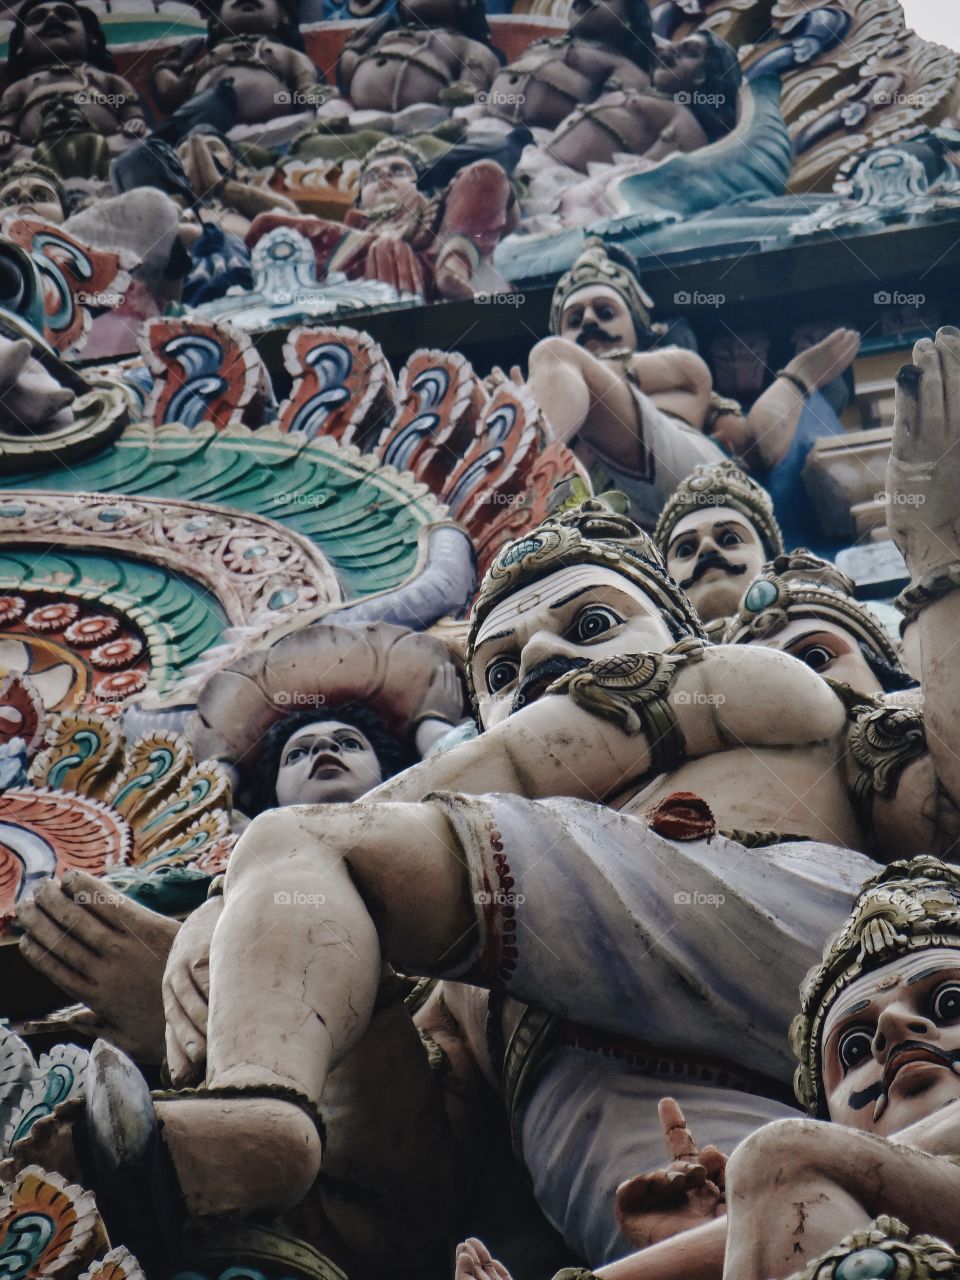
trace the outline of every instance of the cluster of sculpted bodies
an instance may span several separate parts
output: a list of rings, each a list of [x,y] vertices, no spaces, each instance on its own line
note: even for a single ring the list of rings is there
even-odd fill
[[[362,1275],[386,1264],[414,1270],[441,1245],[434,1209],[449,1207],[480,1080],[497,1089],[537,1201],[574,1250],[602,1276],[648,1278],[686,1267],[693,1274],[781,1279],[854,1254],[898,1248],[922,1263],[960,1246],[955,1217],[960,878],[947,861],[958,831],[955,683],[943,658],[956,627],[957,594],[942,569],[943,541],[958,538],[953,473],[923,465],[956,438],[951,407],[960,400],[960,331],[922,342],[900,380],[890,519],[915,583],[907,598],[919,635],[926,714],[884,694],[909,685],[892,644],[834,567],[803,550],[785,554],[768,500],[730,463],[696,470],[664,510],[654,538],[604,500],[564,508],[496,557],[473,608],[465,667],[482,733],[440,741],[462,714],[454,668],[395,695],[418,730],[392,746],[373,712],[344,704],[322,717],[279,718],[259,753],[257,816],[243,833],[218,892],[181,927],[133,905],[103,905],[83,875],[44,884],[21,910],[24,952],[91,1007],[85,1022],[146,1063],[165,1057],[174,1089],[158,1096],[141,1123],[159,1126],[170,1176],[194,1221],[280,1212]],[[665,567],[656,543],[680,561],[722,553],[752,577],[739,605],[726,604],[725,644],[708,642],[700,615]],[[132,1068],[104,1044],[90,1060],[94,1094],[121,1108]],[[157,961],[121,999],[115,963],[149,935]],[[458,1280],[505,1274],[485,1246],[473,1238],[457,1251]],[[235,709],[213,692],[200,706],[209,742],[236,736]],[[400,974],[421,975],[436,984],[412,1006]],[[795,1114],[791,1022],[798,1101],[832,1124],[812,1126]],[[924,473],[925,510],[895,499]],[[366,1215],[346,1208],[344,1181],[368,1195]],[[440,1083],[428,1067],[424,1043],[445,1061]],[[386,1047],[397,1083],[384,1089]],[[673,1162],[662,1172],[662,1127]],[[156,1238],[172,1229],[157,1207]]]

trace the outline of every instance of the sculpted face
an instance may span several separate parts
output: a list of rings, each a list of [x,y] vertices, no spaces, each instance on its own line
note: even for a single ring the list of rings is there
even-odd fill
[[[789,653],[802,661],[817,673],[849,685],[853,689],[863,693],[883,693],[883,686],[871,670],[854,636],[839,624],[831,621],[808,618],[801,618],[790,622],[781,631],[762,640],[750,641]]]
[[[731,507],[703,506],[693,510],[676,524],[667,546],[666,559],[668,571],[680,584],[704,621],[731,616],[736,610],[743,592],[767,558],[760,535],[747,517]]]
[[[382,155],[368,165],[364,170],[360,179],[359,207],[367,213],[401,205],[409,206],[417,199],[417,175],[413,164],[401,153]]]
[[[625,301],[617,291],[605,285],[591,285],[575,291],[568,299],[562,312],[560,336],[576,343],[595,355],[620,348],[637,349],[638,337],[632,315]]]
[[[694,35],[666,46],[658,51],[653,77],[654,88],[664,94],[690,93],[705,82],[706,74],[707,43],[702,37]]]
[[[0,185],[0,206],[5,210],[12,209],[23,215],[32,215],[58,225],[63,222],[64,213],[55,187],[40,175],[23,174]]]
[[[284,747],[276,780],[276,793],[278,806],[300,804],[347,803],[357,799],[382,781],[381,767],[377,757],[365,735],[351,726],[334,720],[326,720],[305,726],[292,735]]]
[[[940,947],[915,952],[855,981],[838,999],[825,1020],[822,1048],[822,1076],[832,1122],[884,1136],[892,1134],[960,1097],[960,949]]]
[[[220,20],[229,31],[241,34],[266,34],[275,33],[282,23],[283,15],[281,7],[277,0],[224,0],[220,12]]]
[[[488,614],[478,634],[471,670],[484,729],[503,721],[514,711],[537,700],[551,683],[569,670],[608,655],[622,653],[661,652],[674,642],[657,606],[639,587],[610,569],[583,565],[559,570],[501,602]]]
[[[42,66],[59,60],[68,61],[79,61],[87,56],[87,38],[81,17],[73,6],[60,0],[51,0],[32,9],[26,19],[23,35],[23,50],[26,60],[32,65]]]

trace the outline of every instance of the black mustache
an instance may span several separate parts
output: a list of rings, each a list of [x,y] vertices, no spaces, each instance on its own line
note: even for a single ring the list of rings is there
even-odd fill
[[[699,558],[689,578],[680,581],[681,589],[686,590],[697,582],[710,570],[716,568],[734,576],[742,575],[746,572],[747,566],[734,564],[728,560],[720,553],[712,551],[705,554]]]
[[[556,656],[544,660],[532,669],[524,678],[516,690],[511,707],[511,714],[527,705],[529,693],[540,685],[545,686],[570,671],[577,670],[589,665],[589,660],[581,658]]]
[[[891,1060],[895,1053],[919,1049],[930,1053],[934,1056],[942,1059],[945,1065],[952,1067],[954,1063],[960,1062],[960,1049],[948,1052],[926,1042],[909,1040],[901,1043],[888,1055],[887,1061]],[[863,1090],[852,1093],[848,1101],[849,1109],[859,1111],[882,1096],[885,1093],[882,1078]]]
[[[597,325],[590,324],[583,327],[577,337],[576,342],[578,345],[585,346],[588,341],[595,339],[612,343],[618,341],[616,337]]]

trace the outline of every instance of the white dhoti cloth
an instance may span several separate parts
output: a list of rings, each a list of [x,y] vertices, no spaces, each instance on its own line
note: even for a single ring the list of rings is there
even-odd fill
[[[629,514],[645,527],[653,527],[666,501],[681,482],[699,465],[720,462],[727,456],[714,441],[682,420],[657,408],[633,382],[629,383],[637,405],[638,465],[635,470],[626,468],[600,454],[591,446],[596,460],[589,469],[595,492],[616,488],[625,493],[629,500]]]
[[[676,1096],[700,1145],[713,1143],[728,1151],[762,1123],[793,1113],[787,1101],[795,1063],[787,1042],[789,1025],[799,1006],[799,983],[848,914],[857,890],[878,866],[862,854],[812,842],[795,842],[751,849],[725,837],[679,842],[661,837],[640,817],[574,799],[528,800],[511,796],[435,795],[459,837],[471,878],[480,936],[471,954],[444,977],[494,988],[564,1019],[561,1044],[549,1051],[519,1107],[521,1153],[542,1209],[592,1267],[630,1252],[613,1219],[613,1196],[620,1180],[664,1166],[667,1160],[655,1107],[661,1096]]]

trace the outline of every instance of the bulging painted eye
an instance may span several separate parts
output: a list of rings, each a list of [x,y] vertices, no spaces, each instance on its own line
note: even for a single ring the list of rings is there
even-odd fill
[[[572,630],[572,638],[579,643],[589,643],[622,623],[623,619],[610,607],[599,605],[585,607],[576,617]]]
[[[940,1023],[948,1023],[960,1020],[960,983],[954,981],[945,983],[936,989],[931,1000],[931,1009],[935,1020]]]
[[[860,1026],[847,1031],[841,1036],[838,1046],[838,1055],[845,1073],[856,1067],[870,1057],[872,1052],[872,1038],[869,1032]]]
[[[815,644],[804,648],[795,655],[813,670],[819,672],[828,668],[836,656],[832,651],[822,644]]]
[[[495,694],[507,687],[516,680],[519,672],[519,665],[516,660],[502,657],[493,660],[487,667],[485,673],[486,687],[490,693]]]

